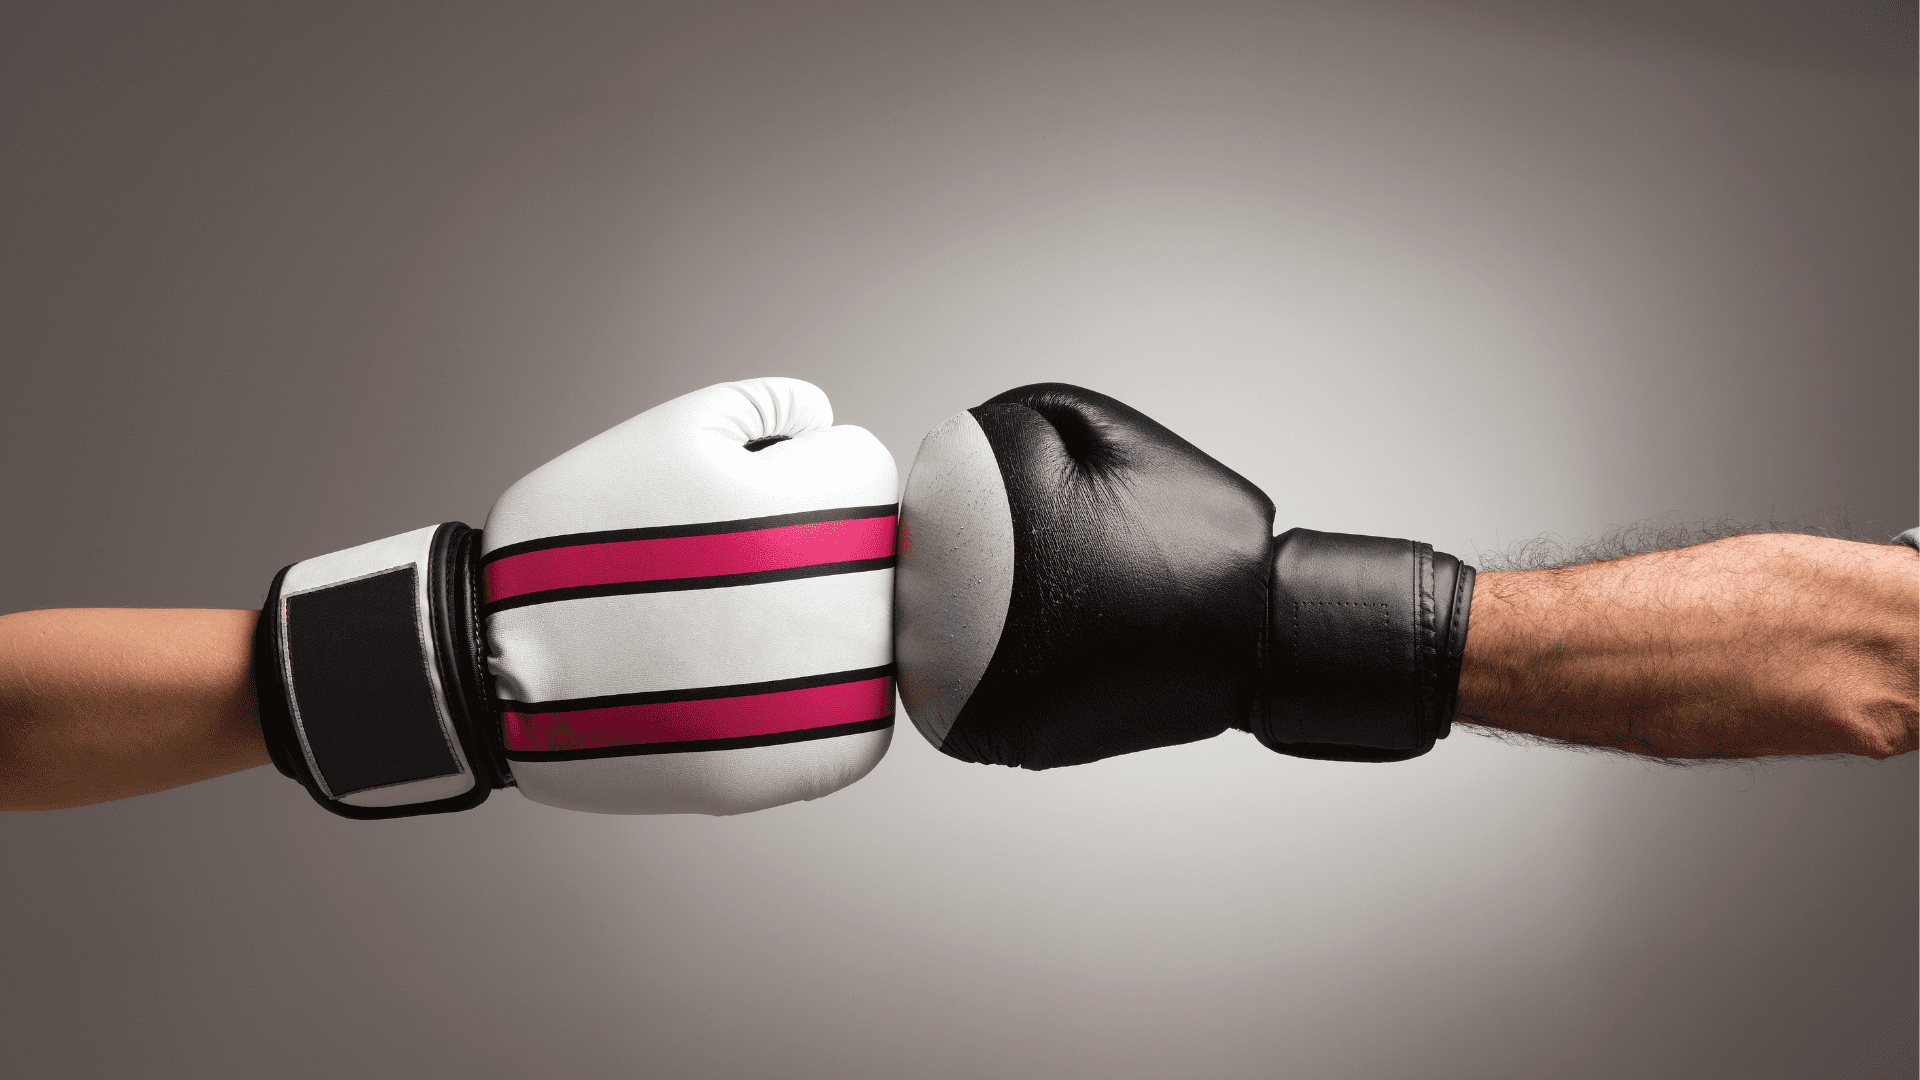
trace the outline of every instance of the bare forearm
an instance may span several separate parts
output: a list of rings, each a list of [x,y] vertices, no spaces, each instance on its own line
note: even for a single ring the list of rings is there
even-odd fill
[[[1916,637],[1920,635],[1920,555],[1908,548],[1785,534],[1762,534],[1571,568],[1479,575],[1460,687],[1460,720],[1565,741],[1669,758],[1717,758],[1839,753],[1884,758],[1916,749]]]
[[[25,612],[0,617],[0,809],[53,809],[118,799],[176,786],[267,763],[268,756],[259,731],[250,672],[250,640],[257,612],[195,609],[63,609]]]

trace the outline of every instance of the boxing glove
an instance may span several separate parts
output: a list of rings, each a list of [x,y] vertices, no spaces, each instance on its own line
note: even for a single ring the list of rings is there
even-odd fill
[[[274,579],[255,638],[255,670],[262,724],[275,765],[330,811],[356,819],[467,810],[504,785],[549,806],[608,813],[740,813],[825,795],[866,775],[888,748],[893,714],[890,623],[897,479],[890,453],[863,428],[834,425],[826,395],[805,381],[770,378],[716,385],[660,405],[574,448],[518,481],[495,503],[482,532],[451,522],[289,565]]]
[[[895,622],[901,697],[916,727],[940,750],[964,760],[1043,769],[1211,737],[1231,726],[1250,731],[1273,750],[1306,758],[1393,762],[1422,754],[1449,731],[1475,573],[1456,558],[1411,541],[1298,530],[1273,537],[1274,505],[1259,489],[1166,428],[1113,398],[1065,384],[1036,384],[1007,392],[946,422],[923,440],[903,494]]]

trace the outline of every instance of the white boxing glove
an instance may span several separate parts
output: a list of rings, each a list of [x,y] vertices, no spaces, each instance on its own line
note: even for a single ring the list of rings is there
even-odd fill
[[[897,482],[892,456],[863,428],[834,425],[826,395],[805,381],[770,378],[716,385],[663,404],[569,451],[515,483],[494,505],[483,534],[453,522],[294,564],[275,580],[255,642],[262,721],[276,765],[331,810],[353,818],[386,817],[467,809],[507,784],[548,805],[606,813],[741,813],[825,795],[866,775],[886,751],[894,721],[890,626]]]

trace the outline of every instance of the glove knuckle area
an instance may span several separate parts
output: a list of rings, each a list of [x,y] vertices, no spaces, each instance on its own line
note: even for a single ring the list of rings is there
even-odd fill
[[[1272,504],[1252,485],[1134,410],[1080,388],[1044,384],[1011,392],[971,411],[993,451],[1010,517],[1013,554],[1007,612],[990,661],[952,723],[941,749],[963,759],[1042,769],[1211,737],[1237,718],[1248,679],[1257,671]]]
[[[818,797],[863,777],[887,751],[895,709],[890,665],[896,478],[892,455],[863,428],[834,426],[825,394],[798,379],[757,379],[710,387],[668,402],[591,440],[518,482],[497,504],[487,528],[488,634],[506,756],[523,796],[566,809],[619,814],[736,814]]]
[[[526,475],[499,498],[487,519],[486,540],[490,549],[556,535],[668,526],[893,502],[897,492],[897,471],[891,454],[869,431],[853,426],[806,428],[756,452],[746,448],[763,430],[703,409],[697,420],[655,415],[705,395],[726,402],[738,395],[712,395],[712,387],[641,415],[586,442]]]
[[[691,407],[712,419],[732,423],[742,442],[779,437],[793,437],[806,432],[824,430],[833,426],[833,411],[828,397],[820,388],[802,380],[780,377],[764,377],[719,384],[687,396],[698,400]]]

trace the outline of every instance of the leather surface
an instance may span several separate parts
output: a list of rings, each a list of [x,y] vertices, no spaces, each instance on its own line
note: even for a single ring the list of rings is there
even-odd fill
[[[1468,616],[1473,569],[1427,545],[1407,540],[1293,529],[1275,539],[1269,618],[1269,656],[1253,731],[1267,747],[1293,756],[1344,761],[1397,761],[1421,755],[1449,731]]]
[[[500,611],[489,619],[489,635],[497,655],[514,657],[495,679],[498,696],[514,701],[545,701],[790,679],[827,672],[883,667],[892,661],[888,640],[873,633],[848,633],[844,623],[856,613],[872,613],[892,606],[891,574],[884,571],[759,584],[755,586],[586,598],[562,604],[544,604]]]
[[[1449,728],[1467,628],[1474,570],[1420,542],[1297,530],[1272,538],[1273,505],[1253,485],[1140,412],[1096,392],[1062,384],[1039,384],[1010,391],[948,422],[926,438],[909,479],[902,529],[915,536],[902,560],[897,657],[906,705],[921,732],[942,751],[964,760],[1043,769],[1210,737],[1232,725],[1252,731],[1271,749],[1294,756],[1347,761],[1393,761],[1424,754]]]
[[[665,402],[576,446],[524,476],[496,501],[485,524],[482,555],[529,541],[558,535],[737,520],[835,507],[895,503],[899,491],[891,455],[865,428],[835,424],[826,393],[809,383],[789,378],[760,378],[714,385]],[[786,437],[758,451],[746,451],[745,444],[776,436]]]
[[[665,755],[615,757],[558,762],[516,761],[513,769],[522,789],[541,802],[564,809],[611,814],[657,814],[694,813],[722,816],[752,812],[834,792],[864,777],[883,757],[890,743],[892,728],[831,738],[779,745]]]
[[[939,748],[964,760],[1043,769],[1211,737],[1230,725],[1247,705],[1262,638],[1273,505],[1256,487],[1155,421],[1110,397],[1067,384],[1038,384],[1009,391],[970,411],[994,452],[1013,526],[1014,568],[1006,619],[992,658]]]
[[[669,401],[588,441],[532,472],[502,495],[486,522],[483,561],[501,562],[518,550],[653,543],[674,567],[749,556],[754,573],[636,569],[638,575],[697,573],[681,581],[642,580],[623,595],[594,595],[622,585],[541,594],[532,605],[488,610],[489,663],[504,709],[523,702],[531,729],[571,710],[646,724],[651,702],[713,699],[716,717],[743,695],[788,694],[752,713],[760,724],[782,702],[811,700],[791,688],[811,678],[869,679],[891,662],[892,556],[833,567],[805,565],[835,522],[793,526],[791,516],[847,508],[891,516],[898,483],[891,455],[871,434],[857,427],[835,426],[825,393],[799,380],[771,378],[721,384]],[[664,753],[659,745],[590,747],[579,760],[523,760],[510,743],[506,750],[518,787],[527,797],[553,805],[611,813],[739,813],[826,794],[870,771],[888,745],[884,731],[828,737],[810,741]],[[831,716],[833,722],[891,723],[891,693],[880,716]],[[794,570],[767,572],[783,551],[793,552]],[[709,745],[700,732],[677,729],[674,737]],[[796,730],[816,723],[817,709],[791,721]]]
[[[1267,744],[1366,746],[1389,751],[1422,750],[1430,741],[1424,721],[1430,709],[1430,665],[1435,636],[1431,548],[1406,540],[1292,529],[1276,539],[1269,616],[1270,630],[1262,725],[1255,730]],[[1301,756],[1329,756],[1304,750]]]
[[[922,735],[938,748],[979,682],[999,642],[1013,589],[1014,563],[1013,525],[1004,483],[991,444],[971,414],[962,412],[925,436],[911,468],[901,506],[899,560],[896,575],[895,650],[900,672],[900,693],[908,713]]]

